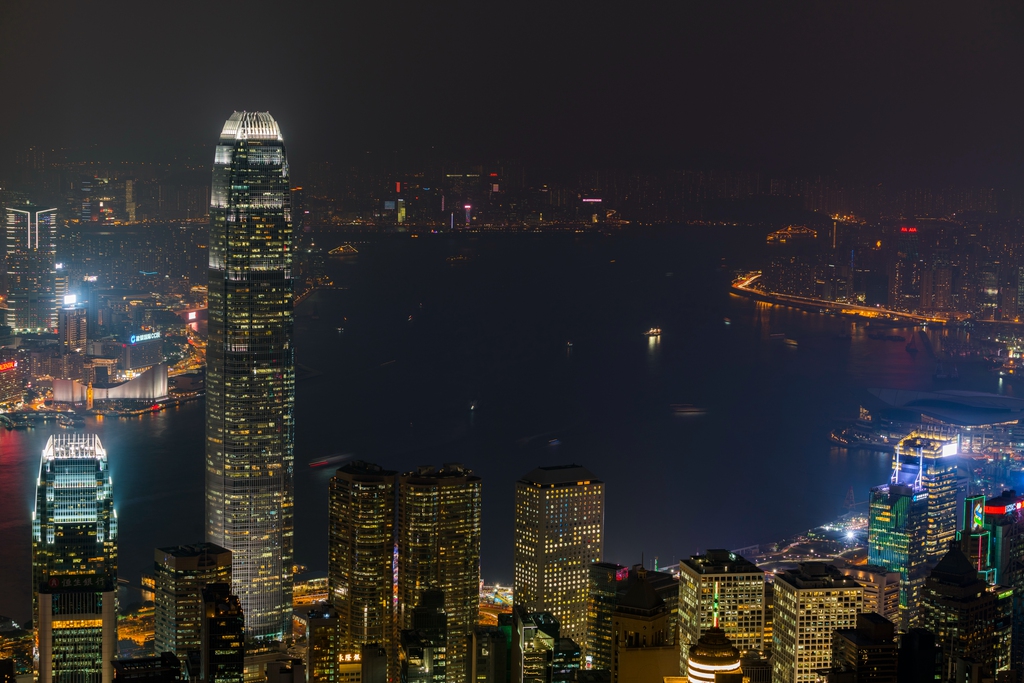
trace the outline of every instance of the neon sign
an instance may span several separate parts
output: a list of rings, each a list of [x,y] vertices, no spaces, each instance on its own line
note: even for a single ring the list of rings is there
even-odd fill
[[[1000,505],[986,505],[984,508],[984,512],[988,514],[995,515],[1009,514],[1023,508],[1024,504],[1019,500],[1004,506]]]
[[[134,345],[136,343],[148,341],[160,338],[160,332],[154,332],[150,333],[135,335],[130,336],[130,343]]]
[[[8,361],[0,363],[0,372],[4,372],[9,371],[17,367],[17,361]]]
[[[188,314],[188,320],[195,320],[197,317],[197,312],[195,311],[190,311]]]
[[[981,501],[978,501],[973,507],[972,527],[972,531],[976,531],[984,527],[984,517],[985,507]]]

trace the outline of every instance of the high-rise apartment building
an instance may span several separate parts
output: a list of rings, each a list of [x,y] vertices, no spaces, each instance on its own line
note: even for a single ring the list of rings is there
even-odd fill
[[[857,615],[855,629],[838,629],[833,633],[832,650],[832,672],[853,674],[852,681],[870,681],[874,683],[897,683],[897,646],[895,634],[895,625],[889,620],[874,612],[865,612]]]
[[[155,608],[154,613],[154,651],[158,653],[170,652],[184,660],[190,651],[199,651],[201,646],[201,630],[203,615],[202,590],[212,583],[231,584],[231,552],[210,542],[172,547],[156,548],[154,555]]]
[[[394,530],[396,473],[363,461],[353,461],[339,468],[330,483],[329,502],[328,598],[339,614],[339,651],[343,654],[360,654],[363,645],[374,643],[385,645],[391,643],[394,636],[394,555],[395,541]]]
[[[889,571],[883,567],[872,565],[852,565],[840,566],[837,561],[837,566],[843,574],[856,580],[864,589],[864,611],[875,613],[896,624],[900,618],[899,603],[900,577],[898,572]]]
[[[87,308],[76,305],[74,295],[66,295],[65,304],[58,312],[58,322],[57,326],[59,342],[64,352],[84,352],[88,344],[87,326]]]
[[[836,630],[856,628],[857,616],[863,609],[863,588],[853,579],[845,576],[834,566],[818,562],[800,563],[798,569],[778,572],[774,580],[773,683],[816,683],[818,671],[829,669],[831,665],[833,635]]]
[[[618,601],[612,616],[612,631],[613,635],[611,673],[612,683],[626,683],[632,681],[660,680],[680,674],[679,650],[671,612],[665,602],[647,579],[647,572],[641,568],[629,589]]]
[[[72,680],[76,683],[111,683],[113,676],[112,662],[116,657],[117,516],[114,510],[112,484],[106,453],[98,437],[91,434],[69,433],[51,436],[42,452],[32,524],[34,616],[38,643],[37,680],[41,683]]]
[[[215,153],[210,211],[206,404],[206,539],[232,551],[232,585],[246,619],[246,638],[254,640],[281,640],[290,634],[293,549],[294,384],[292,245],[288,167],[283,138],[277,122],[267,112],[236,112],[225,122]]]
[[[340,626],[339,613],[329,605],[324,605],[308,612],[306,632],[306,670],[308,683],[339,683],[342,679],[341,671]]]
[[[766,585],[764,571],[741,556],[727,550],[713,549],[702,555],[693,556],[680,562],[679,600],[680,638],[680,672],[685,674],[690,649],[707,630],[715,626],[721,629],[741,654],[764,650]]]
[[[57,226],[57,208],[44,209],[30,204],[6,207],[6,259],[8,292],[6,322],[16,332],[51,332],[56,329],[58,308],[56,256]]]
[[[466,675],[468,642],[479,616],[481,515],[482,493],[481,479],[458,464],[447,464],[440,469],[422,468],[415,472],[403,474],[399,479],[398,512],[398,580],[397,584],[398,620],[402,628],[411,628],[414,611],[424,590],[436,589],[444,592],[444,610],[447,620],[446,676],[448,681],[463,681]]]
[[[910,484],[887,484],[870,489],[869,498],[868,563],[899,574],[898,617],[893,620],[904,633],[918,624],[920,592],[930,565],[925,542],[927,527],[927,492]]]
[[[563,635],[584,644],[586,637],[589,565],[602,560],[604,523],[604,483],[596,479],[590,471],[577,465],[535,468],[516,483],[515,507],[514,592],[515,602],[531,612],[550,612],[558,621]]]
[[[245,621],[239,599],[231,593],[231,587],[225,583],[209,584],[202,592],[203,608],[203,617],[201,627],[200,669],[199,676],[202,683],[243,683],[245,667]]]

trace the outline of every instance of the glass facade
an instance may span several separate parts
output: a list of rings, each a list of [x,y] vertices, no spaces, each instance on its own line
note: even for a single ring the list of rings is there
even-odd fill
[[[56,330],[58,308],[56,254],[57,210],[26,205],[6,208],[6,257],[8,288],[6,323],[17,332],[51,332]]]
[[[457,465],[448,465],[438,470],[424,469],[400,476],[398,503],[398,613],[401,629],[413,628],[413,614],[423,592],[430,587],[444,592],[444,611],[447,617],[446,676],[448,681],[465,681],[469,636],[478,623],[479,612],[481,515],[482,493],[481,479]]]
[[[235,112],[224,125],[215,153],[211,199],[206,410],[206,518],[207,540],[232,551],[232,586],[245,617],[247,639],[280,640],[290,635],[293,546],[294,388],[292,241],[288,168],[283,138],[276,122],[267,112]]]
[[[872,488],[869,497],[868,563],[899,574],[899,628],[903,633],[918,624],[920,594],[929,566],[925,542],[928,494],[922,490],[915,490],[909,485],[891,484]]]
[[[170,652],[182,658],[190,651],[200,649],[203,608],[202,591],[207,585],[215,583],[231,583],[231,553],[225,549],[210,543],[199,544],[156,549],[154,567],[155,586],[154,651],[158,653]]]
[[[390,646],[394,638],[394,555],[395,471],[388,471],[372,464],[357,461],[342,466],[331,480],[329,507],[328,588],[330,601],[340,616],[338,621],[340,654],[359,655],[363,645],[374,643]]]
[[[38,680],[42,683],[110,683],[113,675],[112,662],[116,657],[117,520],[113,505],[112,484],[106,454],[98,437],[90,434],[61,434],[50,437],[42,454],[32,526],[33,544],[34,615],[38,638]]]

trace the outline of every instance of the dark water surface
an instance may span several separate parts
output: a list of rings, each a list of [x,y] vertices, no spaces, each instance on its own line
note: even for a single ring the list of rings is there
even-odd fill
[[[420,464],[465,463],[484,478],[482,573],[486,581],[512,581],[513,482],[535,466],[577,462],[607,483],[605,559],[625,563],[658,557],[662,566],[707,547],[734,548],[778,538],[828,521],[843,512],[844,495],[852,485],[859,499],[888,476],[888,455],[831,448],[826,437],[836,419],[854,417],[868,386],[932,389],[934,363],[923,350],[913,358],[900,344],[867,339],[865,329],[838,318],[761,305],[728,293],[729,267],[738,266],[763,238],[762,233],[732,231],[715,236],[663,234],[642,239],[589,237],[393,238],[357,245],[361,253],[327,264],[339,288],[318,292],[297,309],[297,361],[315,374],[297,383],[296,559],[314,569],[326,569],[328,468],[310,469],[307,463],[346,453],[404,472]],[[203,540],[203,406],[201,402],[129,420],[88,421],[109,451],[120,530],[120,574],[134,581],[151,562],[153,547]],[[22,620],[29,618],[30,522],[39,455],[48,431],[0,432],[0,613]],[[959,388],[997,391],[995,377],[962,365]],[[669,407],[679,402],[705,408],[704,416],[676,416]],[[799,341],[796,349],[768,338],[773,331]],[[643,335],[652,325],[664,330],[659,342]],[[851,330],[853,341],[834,339]]]

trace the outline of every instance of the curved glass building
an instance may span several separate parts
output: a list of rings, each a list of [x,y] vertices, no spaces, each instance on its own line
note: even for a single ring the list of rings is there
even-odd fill
[[[215,154],[211,199],[206,410],[206,516],[207,540],[232,551],[232,587],[242,606],[247,640],[281,640],[290,634],[293,544],[293,498],[294,388],[292,242],[288,164],[279,124],[267,112],[236,112],[225,122]]]

